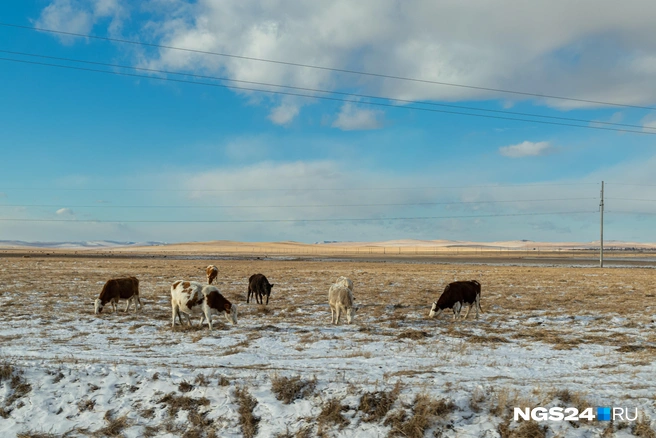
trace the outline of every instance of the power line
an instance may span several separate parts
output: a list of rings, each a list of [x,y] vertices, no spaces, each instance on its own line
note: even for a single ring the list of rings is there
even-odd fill
[[[494,189],[499,188],[516,188],[531,187],[554,186],[576,186],[599,185],[599,183],[536,183],[514,184],[504,184],[492,185],[488,184],[455,186],[428,186],[406,187],[368,187],[356,188],[352,187],[340,188],[265,188],[243,189],[164,189],[142,188],[64,188],[42,187],[0,187],[0,190],[7,191],[88,191],[92,192],[97,191],[143,192],[182,192],[186,193],[195,192],[267,192],[290,191],[380,191],[403,190],[453,189],[480,188]]]
[[[607,213],[619,214],[638,215],[656,215],[656,212],[641,212],[625,211],[613,210],[611,211],[607,211]]]
[[[649,202],[656,202],[656,199],[639,199],[621,198],[609,198],[607,197],[606,199],[614,200],[627,201]]]
[[[625,183],[610,183],[611,184],[613,185],[624,186],[630,186],[649,187],[656,187],[656,185],[652,184],[643,184]]]
[[[248,84],[328,94],[359,98],[385,100],[405,104],[415,104],[493,113],[515,115],[565,121],[628,127],[642,129],[649,129],[656,130],[656,127],[652,127],[632,124],[592,120],[558,116],[554,116],[505,110],[489,109],[484,108],[432,102],[428,102],[371,95],[325,90],[313,88],[292,86],[252,81],[233,79],[229,78],[163,70],[84,60],[71,58],[59,57],[23,52],[4,50],[0,50],[1,53],[49,59],[61,61],[71,62],[142,71],[163,74],[186,76],[196,78]]]
[[[284,61],[238,55],[218,52],[206,51],[171,46],[137,41],[68,32],[0,22],[0,26],[79,37],[114,42],[180,51],[238,59],[298,67],[358,75],[413,82],[447,86],[493,92],[552,99],[619,107],[655,110],[656,108],[651,107],[575,98],[553,95],[534,93],[488,87],[476,86],[399,76],[345,69],[336,68]]]
[[[470,218],[478,218],[501,217],[555,215],[578,214],[586,214],[597,213],[597,211],[571,211],[567,212],[529,213],[494,214],[484,215],[433,216],[429,217],[402,217],[360,218],[318,219],[251,219],[229,220],[121,220],[63,219],[40,219],[18,218],[0,218],[0,221],[27,222],[58,222],[81,223],[266,223],[319,222],[365,222],[388,221],[411,220],[424,220]]]
[[[346,207],[368,207],[391,206],[425,206],[448,205],[473,204],[484,204],[507,203],[530,202],[570,201],[577,200],[591,200],[596,198],[585,197],[587,198],[540,199],[521,200],[470,201],[434,202],[396,203],[354,204],[323,204],[293,205],[119,205],[105,204],[83,205],[51,204],[0,204],[0,207],[27,207],[50,208],[111,208],[160,209],[164,208],[169,209],[210,209],[233,208],[323,208]]]
[[[152,76],[121,72],[117,72],[64,65],[54,64],[7,58],[0,58],[0,61],[6,61],[75,70],[108,74],[117,76],[136,77],[145,79],[156,80],[207,86],[230,89],[258,92],[278,95],[286,95],[307,98],[360,104],[394,108],[458,115],[524,122],[592,129],[620,132],[652,135],[656,135],[656,132],[641,131],[606,127],[590,125],[582,125],[542,120],[535,120],[512,117],[506,117],[483,114],[476,114],[411,106],[402,106],[379,102],[369,102],[325,96],[317,96],[291,92],[267,90],[261,89],[228,85]],[[590,123],[598,123],[591,120]]]

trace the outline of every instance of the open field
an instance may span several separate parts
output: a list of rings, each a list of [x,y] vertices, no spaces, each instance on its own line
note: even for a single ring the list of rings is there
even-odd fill
[[[529,436],[654,436],[656,413],[656,295],[653,269],[643,267],[603,269],[546,262],[518,266],[504,262],[464,264],[451,260],[367,258],[345,257],[295,260],[284,256],[222,260],[202,254],[159,252],[135,254],[67,254],[60,251],[0,254],[0,356],[0,436],[60,436],[293,436],[456,436],[460,437]],[[170,284],[176,279],[204,280],[204,267],[211,262],[219,266],[219,290],[239,308],[239,324],[235,327],[218,317],[214,332],[196,327],[171,329]],[[544,423],[546,430],[534,423],[513,423],[512,406],[627,406],[642,413],[640,422]],[[482,285],[482,318],[453,322],[448,314],[437,320],[427,320],[428,308],[448,282],[460,279],[478,279]],[[139,279],[144,311],[138,314],[108,313],[93,315],[93,302],[107,278],[135,274]],[[331,283],[342,274],[354,280],[358,313],[353,325],[331,326],[326,294]],[[261,271],[275,284],[268,307],[245,303],[248,276]]]

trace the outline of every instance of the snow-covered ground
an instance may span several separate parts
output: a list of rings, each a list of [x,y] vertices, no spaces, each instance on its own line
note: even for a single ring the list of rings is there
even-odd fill
[[[395,414],[404,409],[410,419],[417,393],[454,404],[451,410],[429,414],[425,436],[492,437],[521,426],[512,420],[512,407],[559,406],[620,406],[639,409],[643,426],[656,427],[656,327],[653,289],[647,289],[652,270],[502,267],[270,261],[232,261],[220,265],[220,290],[241,309],[237,327],[215,317],[217,330],[171,328],[168,285],[175,279],[202,279],[202,266],[198,261],[54,259],[0,259],[0,312],[0,361],[11,374],[0,378],[0,436],[9,437],[28,432],[75,436],[94,433],[121,436],[243,436],[235,388],[244,387],[258,402],[252,413],[260,419],[256,437],[297,436],[383,437],[391,433]],[[483,285],[483,313],[478,321],[452,322],[449,315],[437,320],[426,319],[429,305],[446,283],[456,278],[480,278]],[[137,274],[145,307],[142,314],[125,313],[93,315],[93,300],[110,274]],[[353,278],[359,310],[353,325],[331,326],[326,286],[341,274]],[[391,391],[398,381],[401,389],[389,412],[377,421],[367,421],[361,403],[364,393]],[[245,303],[246,278],[254,272],[265,272],[275,286],[268,309]],[[546,436],[599,437],[608,422],[546,422]],[[277,399],[271,384],[278,378],[298,376],[315,384],[314,390],[289,404]],[[334,398],[342,404],[342,426],[321,420],[323,408]],[[615,436],[631,436],[637,422],[615,424]],[[621,289],[628,308],[606,307]],[[19,381],[31,386],[21,397],[12,397]],[[171,400],[187,403],[177,413]]]

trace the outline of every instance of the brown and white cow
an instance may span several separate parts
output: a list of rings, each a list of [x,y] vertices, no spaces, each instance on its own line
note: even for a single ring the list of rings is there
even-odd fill
[[[228,321],[237,324],[237,314],[238,310],[236,305],[230,303],[219,291],[215,286],[207,285],[197,282],[180,280],[173,283],[171,287],[172,326],[175,326],[175,321],[177,316],[182,326],[182,313],[186,316],[188,324],[191,326],[190,314],[200,315],[200,326],[206,318],[211,331],[213,329],[212,320],[212,315],[223,313]]]
[[[460,316],[460,311],[465,304],[469,304],[469,308],[463,319],[466,319],[473,305],[476,307],[476,319],[479,319],[479,311],[483,313],[480,304],[481,286],[478,281],[472,280],[470,281],[459,281],[450,283],[446,286],[444,291],[437,301],[433,303],[429,316],[432,318],[440,315],[445,309],[452,308],[454,315],[454,320]]]
[[[206,269],[207,278],[208,284],[212,284],[213,281],[217,278],[218,274],[218,268],[214,265],[208,265]]]
[[[262,274],[253,274],[249,279],[247,299],[248,304],[250,299],[252,293],[253,294],[258,304],[264,304],[263,298],[265,294],[267,298],[266,303],[268,305],[271,290],[274,284],[270,284],[267,278]]]
[[[95,314],[101,313],[104,306],[109,303],[113,306],[113,311],[117,312],[117,303],[122,300],[128,301],[124,312],[127,312],[132,302],[134,302],[135,310],[135,314],[138,309],[137,303],[142,310],[143,307],[139,297],[139,280],[134,277],[128,277],[122,278],[111,279],[106,282],[102,289],[98,299],[96,299],[94,304]]]

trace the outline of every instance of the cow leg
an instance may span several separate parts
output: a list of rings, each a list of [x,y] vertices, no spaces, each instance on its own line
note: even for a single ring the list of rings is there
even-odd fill
[[[143,307],[142,302],[141,304],[140,298],[141,297],[137,296],[137,301],[139,305],[139,310],[142,311]],[[135,313],[137,312],[136,305],[135,307]]]
[[[211,331],[213,330],[212,319],[212,315],[208,312],[210,311],[205,311],[207,312],[204,312],[206,320],[207,319],[209,327],[210,332]]]
[[[127,313],[131,304],[132,300],[132,298],[128,298],[126,301],[126,307],[124,311],[124,313]],[[136,307],[136,304],[135,305]]]
[[[331,312],[331,324],[335,323],[334,322],[334,310],[331,304],[330,308]]]
[[[247,294],[247,304],[248,304],[250,299],[251,293],[250,287]]]
[[[337,305],[336,308],[336,319],[335,324],[339,325],[339,322],[341,314],[341,309],[339,305]]]
[[[267,294],[267,298],[266,305],[268,305],[269,300],[269,296],[271,295]]]
[[[178,310],[177,306],[173,305],[172,306],[172,327],[176,326],[175,325],[176,315],[180,319],[178,314]]]
[[[465,321],[466,320],[471,310],[475,303],[471,303],[464,317]]]
[[[478,314],[479,310],[482,314],[483,313],[482,309],[480,305],[480,294],[477,294],[476,296],[476,300],[477,310],[476,317],[478,320]]]

